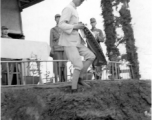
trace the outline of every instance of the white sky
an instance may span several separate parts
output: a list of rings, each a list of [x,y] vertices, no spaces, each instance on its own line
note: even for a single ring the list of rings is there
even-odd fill
[[[129,5],[130,5],[131,13],[133,18],[132,21],[134,32],[136,43],[137,48],[138,46],[138,53],[140,65],[140,70],[142,77],[148,79],[152,79],[152,73],[151,75],[152,67],[152,38],[152,21],[151,23],[152,17],[152,10],[151,6],[152,0],[129,0],[131,1]],[[54,15],[58,13],[61,14],[63,8],[71,2],[71,0],[44,0],[44,2],[42,2],[26,9],[24,9],[22,13],[23,31],[25,35],[25,39],[27,40],[36,41],[40,41],[47,42],[49,45],[49,41],[50,29],[55,26],[55,24]],[[91,17],[95,17],[97,20],[97,27],[103,30],[103,19],[101,15],[101,9],[100,4],[101,0],[86,0],[81,6],[77,8],[79,15],[80,20],[84,23],[89,24],[88,25],[90,29],[90,21],[89,21]]]

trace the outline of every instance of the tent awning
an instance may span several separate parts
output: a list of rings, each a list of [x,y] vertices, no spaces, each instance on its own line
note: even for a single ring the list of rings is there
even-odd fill
[[[21,9],[23,9],[29,7],[43,1],[45,0],[19,0],[20,5]]]

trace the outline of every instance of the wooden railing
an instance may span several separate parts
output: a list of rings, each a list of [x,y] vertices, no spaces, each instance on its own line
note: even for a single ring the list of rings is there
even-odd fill
[[[1,84],[4,85],[18,85],[37,84],[51,83],[62,82],[67,82],[71,81],[72,77],[73,67],[68,61],[64,60],[41,61],[35,60],[31,60],[23,61],[19,60],[21,61],[1,61]],[[91,66],[88,71],[84,76],[84,80],[118,80],[133,79],[134,77],[132,66],[133,65],[125,63],[127,64],[121,62],[109,61],[107,65],[104,65],[99,67],[95,67],[93,70]],[[60,72],[56,73],[53,73],[52,67],[53,69],[53,64],[58,64],[62,62],[63,64],[64,62],[63,66],[60,66],[59,69]],[[68,70],[67,71],[67,72],[64,71]],[[65,74],[66,72],[66,76]]]

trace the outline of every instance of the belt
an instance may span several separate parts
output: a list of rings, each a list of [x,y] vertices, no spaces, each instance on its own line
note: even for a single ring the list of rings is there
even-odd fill
[[[78,32],[78,28],[76,31],[76,29],[72,30]]]

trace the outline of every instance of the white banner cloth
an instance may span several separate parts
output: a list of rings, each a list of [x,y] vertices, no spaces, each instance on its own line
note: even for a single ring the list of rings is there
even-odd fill
[[[2,38],[1,39],[1,58],[19,59],[26,59],[30,58],[34,56],[35,57],[39,60],[48,60],[48,59],[50,52],[51,48],[50,47],[47,43],[43,42],[32,41],[16,39]]]

